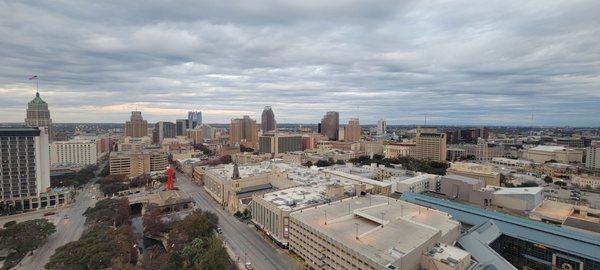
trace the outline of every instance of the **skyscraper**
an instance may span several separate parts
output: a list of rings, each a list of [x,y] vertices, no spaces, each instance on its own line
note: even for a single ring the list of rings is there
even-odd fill
[[[250,147],[254,147],[258,140],[258,137],[256,120],[252,119],[248,116],[244,116],[243,118],[233,119],[231,120],[230,129],[230,144],[242,144]]]
[[[202,112],[200,111],[189,111],[188,114],[188,125],[189,123],[188,129],[193,129],[201,125],[202,123]]]
[[[190,124],[188,119],[177,119],[176,122],[176,136],[186,136],[186,132],[188,128],[191,124]]]
[[[130,120],[125,123],[125,136],[128,137],[132,137],[137,138],[141,137],[148,136],[148,125],[147,121],[143,119],[141,111],[132,111],[131,115]]]
[[[387,133],[387,125],[385,120],[383,119],[382,119],[378,121],[377,128],[377,135],[383,135]]]
[[[447,156],[446,139],[446,133],[432,133],[418,132],[415,141],[416,145],[415,152],[415,158],[425,160],[435,161],[440,162],[445,161]]]
[[[157,133],[157,141],[154,143],[158,143],[160,144],[164,138],[175,138],[176,134],[176,126],[174,123],[170,122],[162,121],[160,121],[155,124],[155,129]]]
[[[261,128],[263,132],[267,132],[276,130],[276,122],[273,110],[270,106],[265,106],[262,113],[261,120]]]
[[[361,127],[358,118],[354,118],[349,120],[348,125],[346,125],[345,130],[345,141],[348,142],[355,142],[360,141],[361,137]]]
[[[32,127],[45,127],[50,141],[52,139],[52,121],[50,117],[50,112],[48,108],[48,104],[43,100],[41,98],[39,92],[36,92],[35,98],[29,102],[26,112],[25,125]]]
[[[1,208],[6,209],[7,206],[17,209],[30,209],[40,207],[39,200],[31,200],[37,197],[50,186],[50,164],[48,136],[44,127],[39,128],[35,127],[26,127],[22,128],[0,128],[0,176],[1,184],[0,188]]]
[[[323,117],[321,121],[321,134],[327,136],[329,140],[338,140],[339,120],[339,113],[334,111],[328,111]]]

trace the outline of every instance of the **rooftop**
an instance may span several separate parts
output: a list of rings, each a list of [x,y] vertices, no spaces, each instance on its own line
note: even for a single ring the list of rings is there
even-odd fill
[[[396,262],[404,256],[415,251],[415,249],[428,242],[433,238],[437,242],[443,236],[459,227],[459,223],[451,219],[448,214],[407,202],[386,197],[373,195],[365,197],[355,197],[295,212],[291,216],[342,245],[383,266]]]
[[[481,181],[481,180],[469,177],[467,177],[459,175],[447,175],[443,176],[443,179],[449,179],[459,181],[461,181],[468,184],[477,184],[483,181]]]
[[[565,147],[563,146],[554,146],[544,145],[540,145],[535,147],[530,149],[530,150],[541,151],[561,151],[565,150]]]

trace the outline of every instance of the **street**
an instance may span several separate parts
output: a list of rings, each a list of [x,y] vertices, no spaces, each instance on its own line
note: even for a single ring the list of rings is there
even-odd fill
[[[209,195],[205,192],[203,188],[192,182],[182,173],[177,173],[177,180],[176,185],[179,189],[187,192],[193,199],[196,202],[196,206],[204,210],[208,210],[216,213],[219,219],[219,225],[222,229],[224,238],[227,244],[239,258],[242,263],[245,259],[253,264],[255,269],[267,270],[271,269],[276,270],[295,269],[299,269],[298,264],[288,255],[286,250],[282,250],[276,246],[269,240],[264,239],[255,228],[237,220],[236,218],[228,213],[219,205],[214,201],[210,199]],[[237,258],[231,258],[235,261]]]
[[[83,214],[88,208],[94,204],[96,200],[92,198],[97,192],[93,189],[94,183],[97,179],[97,177],[84,186],[82,191],[79,191],[76,197],[76,202],[70,207],[62,208],[49,220],[56,225],[56,232],[50,236],[45,244],[34,251],[33,255],[26,256],[15,269],[44,269],[45,264],[48,262],[50,257],[58,247],[62,246],[69,242],[78,240],[81,236],[85,228],[85,218]],[[104,166],[101,166],[96,175],[101,171]],[[66,214],[69,218],[65,219]]]

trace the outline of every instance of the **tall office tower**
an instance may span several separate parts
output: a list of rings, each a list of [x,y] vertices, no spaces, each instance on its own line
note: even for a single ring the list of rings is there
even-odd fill
[[[243,118],[233,119],[231,120],[230,129],[230,144],[241,144],[252,147],[257,143],[258,137],[256,120],[252,119],[248,116],[244,116]]]
[[[420,159],[441,162],[446,160],[447,153],[446,144],[446,133],[427,133],[419,132],[415,140],[416,144],[415,153],[415,158]]]
[[[276,122],[273,110],[270,106],[265,106],[262,113],[261,118],[261,128],[263,132],[267,132],[276,130]]]
[[[338,140],[339,122],[339,113],[334,111],[328,111],[323,117],[321,121],[321,134],[327,136],[329,140]]]
[[[35,199],[50,186],[50,175],[49,144],[47,130],[43,127],[27,127],[17,128],[6,127],[0,129],[0,178],[2,182],[0,188],[1,192],[0,208],[5,209],[14,207],[14,209],[27,209],[38,208],[39,199]]]
[[[591,143],[591,146],[586,148],[586,167],[593,169],[600,169],[600,141],[595,141]]]
[[[176,136],[186,136],[186,132],[190,124],[188,119],[177,119],[176,122]]]
[[[176,136],[176,126],[174,123],[165,121],[160,121],[155,124],[155,129],[157,136],[155,143],[159,143],[160,144],[163,140],[165,138],[175,138]]]
[[[360,141],[361,137],[361,127],[358,118],[354,118],[349,120],[348,125],[346,125],[345,130],[345,141],[348,142],[355,142]]]
[[[377,135],[383,135],[387,133],[387,125],[385,120],[383,119],[382,119],[378,121],[377,128]]]
[[[214,139],[215,137],[215,128],[212,127],[212,126],[205,124],[203,124],[198,127],[197,128],[201,130],[201,132],[202,138],[207,139]]]
[[[188,114],[188,125],[189,123],[188,129],[193,129],[201,125],[202,123],[202,112],[200,111],[189,111]]]
[[[25,124],[30,127],[45,127],[50,141],[52,140],[52,134],[53,136],[52,127],[52,121],[50,117],[50,112],[48,108],[48,104],[43,100],[41,98],[39,92],[36,92],[35,98],[29,102],[27,108],[26,113]]]
[[[148,125],[147,121],[143,119],[141,111],[132,111],[131,115],[130,120],[125,123],[125,136],[128,137],[132,137],[137,138],[141,137],[148,136]]]

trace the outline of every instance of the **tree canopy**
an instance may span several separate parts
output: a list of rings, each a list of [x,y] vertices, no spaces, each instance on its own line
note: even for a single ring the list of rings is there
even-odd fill
[[[27,253],[36,249],[45,243],[50,235],[56,231],[56,228],[54,224],[49,222],[45,219],[36,219],[17,223],[13,223],[5,228],[0,229],[0,248],[3,249],[13,250],[7,257],[4,263],[3,269],[9,269],[16,265]]]

